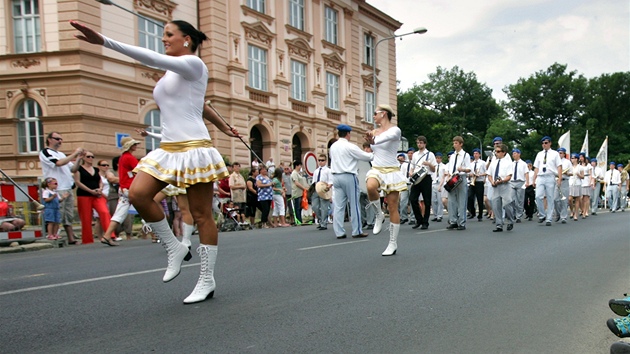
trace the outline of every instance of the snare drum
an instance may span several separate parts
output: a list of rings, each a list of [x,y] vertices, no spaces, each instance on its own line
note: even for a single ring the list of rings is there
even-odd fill
[[[459,186],[463,181],[462,175],[458,174],[455,174],[450,178],[444,186],[444,188],[447,192],[451,192],[451,191]]]
[[[418,171],[412,175],[409,179],[409,184],[413,185],[417,185],[418,184],[425,178],[428,173],[428,169],[424,166],[422,166],[419,171]]]

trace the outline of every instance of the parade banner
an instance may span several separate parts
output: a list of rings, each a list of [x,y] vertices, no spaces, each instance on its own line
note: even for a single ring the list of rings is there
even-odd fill
[[[587,129],[584,141],[581,149],[580,152],[583,152],[587,155],[585,156],[589,156],[588,149],[589,151],[588,136],[588,131]]]
[[[607,158],[608,140],[608,136],[607,136],[600,148],[596,158],[597,158],[597,164],[604,172],[605,170],[606,172],[608,163]]]
[[[570,129],[569,131],[561,136],[558,140],[558,148],[560,148],[561,147],[566,149],[566,156],[570,156],[571,155],[570,146]]]

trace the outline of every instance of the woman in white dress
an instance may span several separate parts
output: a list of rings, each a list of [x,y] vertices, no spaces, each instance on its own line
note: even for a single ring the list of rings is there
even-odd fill
[[[377,106],[374,116],[374,121],[378,128],[366,133],[366,140],[371,146],[374,156],[371,167],[366,176],[366,181],[369,203],[375,209],[376,215],[373,233],[378,234],[381,230],[384,216],[380,206],[379,189],[385,193],[390,219],[390,237],[388,245],[382,256],[390,256],[396,254],[397,246],[397,241],[400,225],[400,218],[398,209],[399,201],[399,192],[407,189],[407,180],[400,170],[397,158],[397,150],[401,140],[401,130],[390,121],[395,115],[391,107],[385,104]]]
[[[228,176],[228,171],[219,152],[214,148],[203,119],[207,119],[228,136],[238,137],[238,132],[230,127],[208,107],[203,104],[208,80],[208,69],[202,60],[195,54],[198,47],[208,37],[185,21],[171,21],[165,25],[162,40],[165,50],[165,56],[147,49],[129,45],[107,38],[88,27],[75,21],[70,21],[71,25],[82,33],[75,38],[114,50],[150,66],[167,70],[155,86],[153,96],[161,111],[162,139],[159,148],[151,152],[141,160],[134,171],[136,175],[129,191],[129,200],[161,241],[168,253],[168,266],[162,281],[168,282],[180,274],[182,260],[189,260],[191,256],[188,248],[177,240],[170,229],[161,206],[152,198],[169,184],[186,189],[191,213],[199,231],[200,245],[197,250],[200,256],[201,269],[199,279],[192,293],[183,302],[192,303],[202,301],[213,296],[215,288],[214,269],[217,253],[218,235],[212,212],[213,182]]]

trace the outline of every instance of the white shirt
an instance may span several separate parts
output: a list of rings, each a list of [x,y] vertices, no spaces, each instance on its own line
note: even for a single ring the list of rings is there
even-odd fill
[[[604,182],[608,185],[617,185],[621,184],[621,173],[616,169],[612,170],[609,170],[605,173],[604,178]],[[612,173],[612,179],[611,176],[611,171]]]
[[[58,184],[57,190],[62,191],[71,190],[74,183],[73,175],[70,169],[75,165],[71,162],[62,166],[57,166],[56,162],[67,157],[63,152],[56,151],[50,148],[45,148],[39,152],[39,155],[44,179],[50,177],[57,179]]]
[[[462,149],[458,152],[454,152],[450,157],[447,165],[446,172],[447,175],[458,174],[467,174],[467,172],[459,172],[458,169],[460,167],[464,169],[472,169],[470,158],[469,154]]]
[[[512,176],[514,167],[511,159],[505,158],[510,155],[506,155],[506,157],[500,159],[494,158],[490,164],[487,172],[489,177],[496,183],[497,179],[495,178],[497,169],[498,164],[498,176],[501,180],[505,180],[508,176]]]
[[[374,154],[363,151],[357,146],[351,143],[345,138],[339,138],[336,142],[332,144],[330,149],[331,165],[332,174],[346,173],[357,174],[357,160],[370,161],[374,158]],[[396,158],[394,153],[393,159]]]
[[[574,165],[576,166],[571,165],[571,170],[572,176],[570,176],[569,181],[570,186],[581,186],[581,182],[582,180],[579,175],[580,169],[581,171],[581,166],[579,165]]]
[[[561,161],[558,152],[554,150],[550,149],[548,150],[543,150],[538,153],[534,162],[533,167],[538,170],[537,176],[553,175],[554,177],[557,173],[558,167],[561,166]]]
[[[474,174],[473,173],[477,175],[475,179],[477,181],[482,182],[485,180],[486,170],[486,163],[480,159],[476,160],[471,161],[471,170],[470,174]]]
[[[569,170],[572,166],[571,162],[570,160],[566,158],[563,158],[561,159],[562,171]],[[563,179],[567,179],[568,178],[567,174],[563,173],[562,177]]]
[[[312,183],[314,184],[318,182],[324,182],[330,185],[333,183],[331,169],[326,166],[322,166],[324,167],[319,167],[314,171],[313,176]]]
[[[407,178],[411,177],[409,175],[412,171],[413,173],[413,169],[410,162],[403,162],[402,164],[401,162],[400,169],[401,171],[405,176]]]
[[[429,162],[432,167],[435,167],[437,164],[434,153],[431,152],[427,149],[420,151],[416,151],[412,156],[411,167],[413,170],[413,174],[419,171],[423,165],[425,161]],[[432,172],[430,168],[426,166],[430,175],[435,179],[435,172]]]
[[[534,172],[533,170],[529,170],[529,168],[528,167],[528,172],[527,177],[529,181],[529,185],[532,186],[533,186],[534,182]]]
[[[527,180],[526,175],[529,171],[527,164],[523,160],[519,159],[520,160],[514,160],[513,162],[512,181],[523,181],[523,182]],[[516,168],[516,174],[514,174],[514,168]]]
[[[434,180],[433,178],[432,184],[439,185],[442,179],[446,173],[446,169],[447,165],[443,163],[439,163],[435,166],[436,170],[434,174]]]
[[[597,179],[596,180],[596,182],[600,182],[602,181],[604,177],[604,173],[601,167],[597,166],[596,165],[593,169],[593,178]]]
[[[589,163],[588,165],[584,166],[581,165],[581,170],[583,171],[584,175],[581,186],[584,187],[589,187],[591,184],[591,180],[593,168]]]

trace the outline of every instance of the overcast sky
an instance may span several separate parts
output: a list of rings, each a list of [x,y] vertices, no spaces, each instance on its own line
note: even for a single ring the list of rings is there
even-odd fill
[[[545,70],[554,63],[567,64],[569,71],[576,71],[588,78],[596,77],[602,74],[630,70],[630,0],[366,0],[370,4],[404,24],[395,34],[411,32],[418,27],[427,27],[428,33],[420,35],[411,35],[397,40],[397,77],[403,91],[428,80],[427,74],[435,72],[437,65],[449,69],[456,65],[466,72],[475,72],[478,80],[492,89],[494,98],[504,100],[507,96],[501,91],[505,86],[515,83],[520,78],[526,78],[538,71]],[[378,49],[385,47],[382,43]]]

